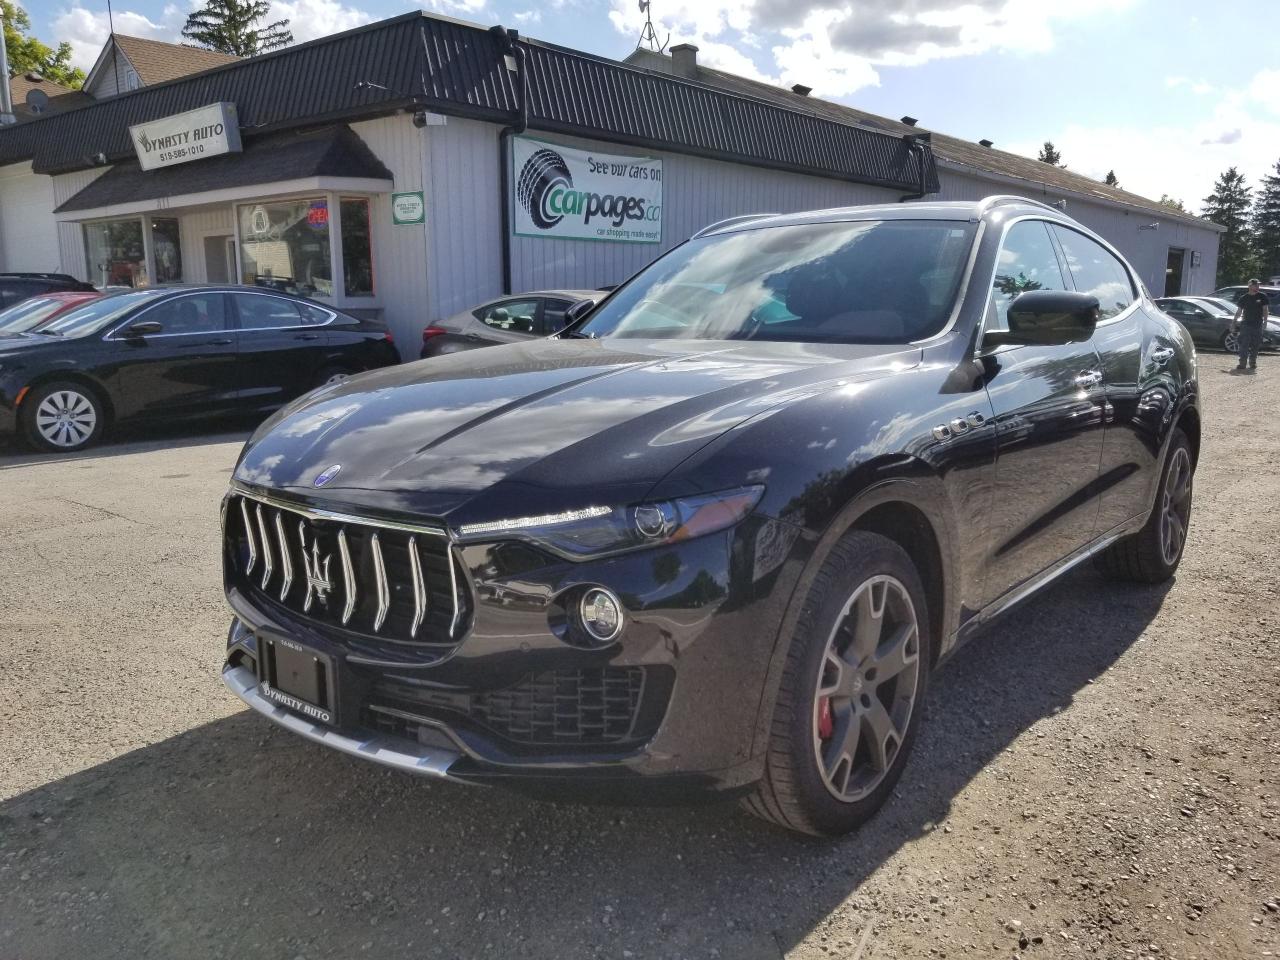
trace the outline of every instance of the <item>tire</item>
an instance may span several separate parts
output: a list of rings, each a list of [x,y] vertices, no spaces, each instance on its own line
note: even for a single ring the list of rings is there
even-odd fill
[[[51,452],[70,453],[85,449],[99,440],[105,427],[106,413],[104,405],[96,391],[80,383],[61,381],[42,385],[33,390],[23,403],[20,414],[23,433],[29,444],[38,449]]]
[[[918,573],[904,550],[886,536],[853,530],[839,541],[813,581],[791,639],[784,672],[773,710],[764,777],[743,803],[748,812],[790,830],[817,836],[840,836],[858,828],[884,804],[900,777],[917,734],[933,651],[925,594]],[[878,741],[883,745],[877,757],[871,744]]]
[[[1223,334],[1219,342],[1222,349],[1231,354],[1237,354],[1239,349],[1239,342],[1238,333],[1228,328]]]
[[[321,369],[314,378],[313,387],[316,388],[345,380],[353,375],[352,371],[346,368],[335,365],[330,365]]]
[[[525,162],[517,181],[516,194],[519,203],[523,206],[533,222],[540,229],[550,229],[563,219],[563,214],[555,214],[549,211],[547,203],[548,196],[555,187],[572,187],[572,176],[563,158],[552,149],[540,149],[531,155]]]
[[[1094,559],[1095,568],[1110,579],[1152,584],[1165,582],[1173,576],[1184,552],[1192,502],[1194,468],[1189,441],[1182,430],[1175,428],[1161,473],[1156,499],[1148,519],[1140,531],[1114,543]]]

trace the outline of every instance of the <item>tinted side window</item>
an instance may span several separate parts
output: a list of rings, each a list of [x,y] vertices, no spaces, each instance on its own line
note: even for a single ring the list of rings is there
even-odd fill
[[[1055,227],[1077,290],[1096,297],[1100,305],[1099,319],[1104,320],[1117,315],[1133,303],[1135,298],[1131,280],[1125,268],[1115,256],[1094,241],[1071,230]]]
[[[991,306],[992,316],[988,323],[988,330],[1009,330],[1007,312],[1010,304],[1020,293],[1036,290],[1066,290],[1058,258],[1050,237],[1047,224],[1042,221],[1023,221],[1013,225],[1008,231],[999,255],[993,285]]]
[[[225,295],[218,293],[185,296],[159,304],[136,319],[147,321],[156,321],[162,324],[161,334],[184,334],[207,333],[225,329]]]
[[[536,299],[515,301],[504,301],[490,305],[482,310],[480,318],[487,326],[510,332],[525,333],[535,333],[535,322],[537,314],[538,303]]]
[[[302,321],[297,305],[293,302],[279,297],[251,294],[231,294],[235,298],[241,330],[248,330],[299,326]]]
[[[552,334],[561,330],[565,324],[565,313],[573,302],[557,299],[545,299],[543,305],[543,333]]]
[[[296,304],[297,307],[300,312],[302,325],[322,325],[328,322],[330,318],[330,312],[319,307],[309,304]]]

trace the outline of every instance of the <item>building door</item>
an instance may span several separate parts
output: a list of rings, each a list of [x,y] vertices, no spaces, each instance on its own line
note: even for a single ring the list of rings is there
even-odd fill
[[[1186,251],[1183,248],[1169,248],[1165,275],[1164,296],[1168,297],[1179,296],[1182,292],[1183,268]]]
[[[206,266],[206,282],[213,284],[225,284],[233,282],[234,272],[233,264],[234,254],[234,243],[230,236],[206,236],[203,241]]]

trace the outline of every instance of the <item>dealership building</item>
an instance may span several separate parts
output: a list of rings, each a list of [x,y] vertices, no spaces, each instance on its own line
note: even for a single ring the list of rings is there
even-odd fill
[[[300,45],[157,82],[142,83],[110,53],[107,89],[76,94],[77,101],[0,128],[0,271],[60,271],[102,286],[219,282],[254,284],[301,293],[353,313],[384,318],[409,356],[424,325],[499,294],[549,288],[584,289],[618,283],[710,222],[741,215],[918,199],[974,199],[998,192],[1059,204],[1126,254],[1153,294],[1206,293],[1213,289],[1220,227],[1061,168],[927,130],[909,117],[896,122],[811,97],[803,86],[784,90],[700,66],[696,48],[681,44],[666,54],[639,49],[623,63],[453,20],[415,13]]]

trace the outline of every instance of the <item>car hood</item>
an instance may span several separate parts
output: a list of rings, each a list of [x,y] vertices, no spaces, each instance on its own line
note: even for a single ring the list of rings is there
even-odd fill
[[[234,474],[241,483],[381,510],[443,516],[481,495],[498,503],[503,512],[550,508],[558,498],[570,503],[579,496],[634,501],[706,443],[753,416],[844,382],[883,375],[919,364],[921,349],[899,345],[834,345],[609,339],[605,340],[539,340],[454,354],[376,371],[315,392],[273,416],[248,443]],[[318,490],[317,477],[339,468]]]
[[[0,332],[0,357],[18,355],[31,349],[50,345],[59,342],[58,338],[50,336],[27,332]]]

